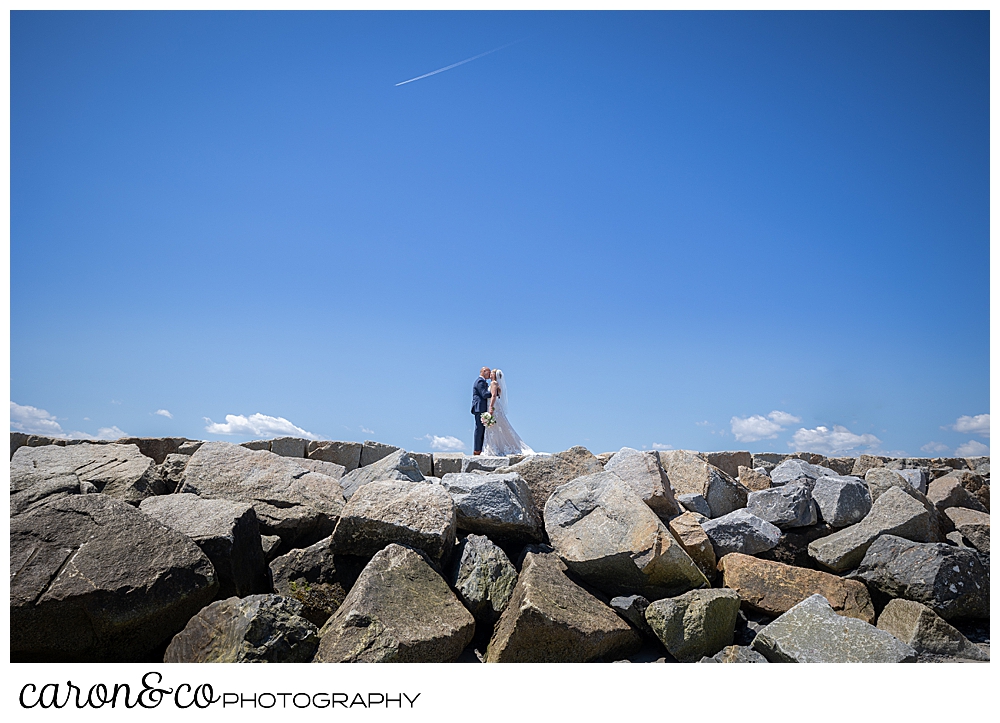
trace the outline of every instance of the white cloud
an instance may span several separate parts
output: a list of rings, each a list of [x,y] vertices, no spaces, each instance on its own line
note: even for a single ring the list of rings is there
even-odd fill
[[[98,429],[97,439],[102,439],[113,440],[128,436],[127,433],[115,426],[103,427]]]
[[[778,433],[784,431],[785,425],[801,422],[800,418],[786,412],[775,410],[765,417],[761,415],[752,415],[746,418],[732,417],[730,422],[731,430],[737,441],[742,442],[751,442],[776,438]]]
[[[942,443],[932,441],[920,447],[920,450],[929,453],[939,453],[948,451],[948,446]]]
[[[261,437],[272,435],[283,435],[301,437],[309,439],[318,439],[318,436],[296,426],[286,419],[281,417],[274,417],[257,413],[248,417],[241,415],[226,415],[226,424],[214,423],[209,417],[204,419],[208,423],[205,430],[211,434],[254,436]]]
[[[169,419],[173,419],[173,415],[167,410],[165,409],[158,409],[153,414],[163,416]]]
[[[963,416],[959,417],[951,428],[955,431],[965,434],[976,434],[984,437],[989,438],[990,434],[990,414],[981,414],[974,416]]]
[[[363,426],[359,427],[361,431],[367,434],[375,434],[374,430],[367,428]]]
[[[958,447],[955,451],[955,456],[962,457],[985,456],[989,455],[989,447],[986,445],[974,440],[971,440]]]
[[[806,451],[827,454],[835,454],[861,448],[869,449],[877,447],[882,441],[873,434],[857,434],[853,433],[845,427],[835,424],[832,430],[822,425],[812,429],[801,428],[795,432],[789,446],[798,451]]]
[[[668,445],[656,443],[655,442],[652,446],[654,450],[669,450],[673,449],[672,445]]]
[[[461,440],[453,436],[447,436],[425,435],[425,438],[430,441],[430,447],[432,450],[446,452],[457,452],[466,449],[466,444]]]
[[[45,410],[26,405],[19,405],[11,400],[10,405],[10,421],[11,431],[63,438],[67,437],[55,417]]]
[[[789,413],[776,410],[771,412],[768,416],[771,421],[783,426],[801,422],[801,419]]]

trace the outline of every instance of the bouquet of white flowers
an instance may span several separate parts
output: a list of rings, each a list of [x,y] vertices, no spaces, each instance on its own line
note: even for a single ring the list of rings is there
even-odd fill
[[[492,414],[488,412],[481,414],[481,421],[486,428],[490,427],[496,424],[496,417]]]

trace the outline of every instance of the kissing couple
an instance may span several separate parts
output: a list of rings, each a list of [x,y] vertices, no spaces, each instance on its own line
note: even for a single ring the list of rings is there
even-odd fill
[[[523,442],[510,423],[507,417],[508,396],[503,373],[500,369],[493,369],[483,366],[473,386],[472,413],[475,419],[474,455],[503,456],[515,454],[534,454],[533,450]]]

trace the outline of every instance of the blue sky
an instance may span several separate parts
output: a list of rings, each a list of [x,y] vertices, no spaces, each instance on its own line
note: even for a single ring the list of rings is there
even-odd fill
[[[928,454],[982,454],[989,444],[989,22],[987,13],[345,13],[121,13],[13,12],[11,19],[11,429],[73,436],[164,435],[240,441],[299,429],[318,438],[386,441],[415,450],[472,448],[471,386],[481,364],[503,367],[510,387],[510,419],[531,447],[552,452],[580,443],[597,452],[625,447]],[[410,84],[396,84],[516,41],[499,51]]]

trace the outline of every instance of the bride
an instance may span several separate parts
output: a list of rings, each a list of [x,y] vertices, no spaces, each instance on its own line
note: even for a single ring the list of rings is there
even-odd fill
[[[491,456],[504,456],[514,454],[534,454],[533,450],[523,442],[511,425],[506,415],[508,399],[501,369],[495,369],[491,373],[489,412],[495,416],[497,423],[486,428],[484,442],[483,454]]]

